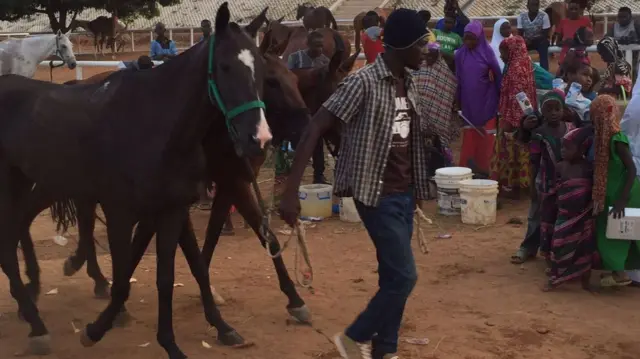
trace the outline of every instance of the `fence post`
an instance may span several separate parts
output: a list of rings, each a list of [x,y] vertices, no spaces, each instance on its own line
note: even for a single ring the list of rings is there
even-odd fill
[[[151,42],[153,42],[154,38],[153,34],[154,36],[154,34],[153,30],[150,30],[150,41],[149,46],[151,46]]]
[[[608,16],[605,15],[604,17],[603,26],[604,27],[603,30],[603,36],[606,35],[608,28]]]
[[[169,39],[172,40],[173,40],[173,29],[170,29],[169,32]]]
[[[194,44],[194,29],[192,28],[190,28],[190,45],[193,46]]]
[[[76,69],[76,80],[82,80],[83,78],[83,67],[81,66],[77,66]]]
[[[131,41],[131,46],[132,52],[135,52],[135,33],[132,31],[128,32],[130,33]]]

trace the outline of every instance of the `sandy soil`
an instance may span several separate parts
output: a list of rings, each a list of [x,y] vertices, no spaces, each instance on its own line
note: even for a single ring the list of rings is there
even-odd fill
[[[508,260],[524,235],[525,225],[506,225],[507,220],[515,216],[526,221],[527,202],[502,204],[496,225],[482,228],[460,224],[460,219],[437,216],[434,201],[428,204],[427,213],[436,223],[425,227],[431,253],[423,256],[415,246],[419,282],[408,304],[401,334],[403,339],[429,338],[428,345],[401,344],[401,358],[479,359],[483,358],[518,359],[522,358],[573,359],[634,359],[640,350],[640,315],[635,311],[640,291],[631,288],[594,295],[580,290],[578,284],[571,284],[553,293],[541,293],[543,264],[540,260],[520,266],[511,265]],[[272,265],[252,233],[242,228],[242,220],[235,214],[236,237],[223,237],[210,272],[214,283],[229,303],[221,307],[224,318],[256,346],[237,351],[216,345],[214,337],[207,333],[196,285],[181,254],[177,258],[176,281],[185,285],[174,290],[174,323],[178,344],[192,358],[268,359],[339,358],[327,337],[343,329],[363,307],[377,287],[375,254],[365,231],[360,224],[348,224],[332,218],[307,231],[315,275],[314,292],[298,288],[314,315],[314,328],[290,325],[285,309],[286,299],[280,292]],[[165,356],[155,341],[157,307],[154,272],[155,268],[153,247],[148,252],[134,276],[139,281],[133,285],[128,307],[136,319],[127,327],[113,330],[92,349],[82,348],[72,323],[79,329],[94,319],[107,303],[93,298],[91,280],[82,272],[68,279],[62,275],[62,261],[75,247],[76,236],[72,232],[67,247],[60,247],[53,242],[54,229],[47,215],[41,215],[31,227],[42,269],[44,293],[57,287],[58,295],[42,295],[38,306],[54,340],[54,353],[49,358],[71,359],[88,357],[153,359]],[[9,295],[7,278],[0,276],[0,358],[9,358],[26,344],[28,326],[17,318],[15,301]],[[198,235],[203,237],[208,213],[197,211],[192,215]],[[99,247],[100,263],[106,275],[110,272],[110,257]],[[102,247],[106,249],[105,228],[98,224],[96,236]],[[291,248],[284,256],[292,274],[294,253]],[[437,234],[452,233],[452,239],[436,239]],[[279,231],[283,223],[274,219],[273,228]],[[210,349],[203,347],[202,340],[212,345]]]

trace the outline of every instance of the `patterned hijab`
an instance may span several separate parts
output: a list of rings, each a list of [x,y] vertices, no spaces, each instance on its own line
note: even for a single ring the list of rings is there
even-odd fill
[[[604,54],[608,54],[615,61],[609,63],[603,77],[603,80],[607,81],[614,77],[617,74],[624,76],[630,76],[631,72],[631,67],[624,58],[624,55],[620,49],[616,40],[612,37],[606,36],[597,44],[597,49],[601,56]]]
[[[500,49],[505,49],[509,52],[502,80],[499,103],[499,111],[504,121],[511,123],[514,127],[518,127],[523,113],[516,99],[516,94],[524,91],[534,108],[537,108],[537,99],[534,76],[533,75],[533,66],[531,60],[528,55],[526,44],[523,38],[519,36],[511,36],[503,41],[500,45]]]
[[[595,146],[594,177],[593,192],[594,210],[601,211],[604,207],[606,191],[608,170],[608,166],[610,155],[610,143],[612,136],[620,131],[620,111],[615,99],[609,95],[600,95],[591,103],[590,114],[595,131],[595,136],[594,140]]]

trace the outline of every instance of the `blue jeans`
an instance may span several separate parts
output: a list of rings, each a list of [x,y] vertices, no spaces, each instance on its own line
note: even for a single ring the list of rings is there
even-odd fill
[[[346,331],[348,337],[358,342],[365,342],[372,340],[375,359],[385,354],[397,352],[398,334],[406,302],[417,281],[417,273],[411,243],[413,228],[413,216],[415,205],[412,191],[404,193],[397,193],[384,196],[377,207],[364,206],[360,201],[355,201],[358,212],[375,246],[378,263],[379,289],[366,308]]]
[[[529,256],[537,254],[540,244],[541,240],[540,225],[540,203],[539,196],[536,196],[536,199],[532,199],[530,205],[528,216],[528,220],[527,231],[524,239],[520,246],[522,248],[526,249],[528,253],[526,254]]]

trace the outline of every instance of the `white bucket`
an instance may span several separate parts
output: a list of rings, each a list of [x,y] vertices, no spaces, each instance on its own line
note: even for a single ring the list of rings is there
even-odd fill
[[[465,180],[471,179],[473,175],[471,168],[461,167],[445,167],[437,170],[434,178],[437,186],[438,208],[441,215],[460,215],[460,205],[459,182]]]
[[[308,185],[303,185],[299,187],[299,197],[301,208],[301,217],[327,218],[332,216],[332,186],[324,184],[312,184]]]
[[[360,218],[354,201],[352,197],[344,197],[340,199],[339,212],[341,221],[355,223],[361,222],[361,218]]]
[[[472,179],[459,182],[460,187],[461,211],[462,222],[466,224],[487,225],[492,224],[496,222],[496,218],[498,187],[498,182],[491,180]]]

